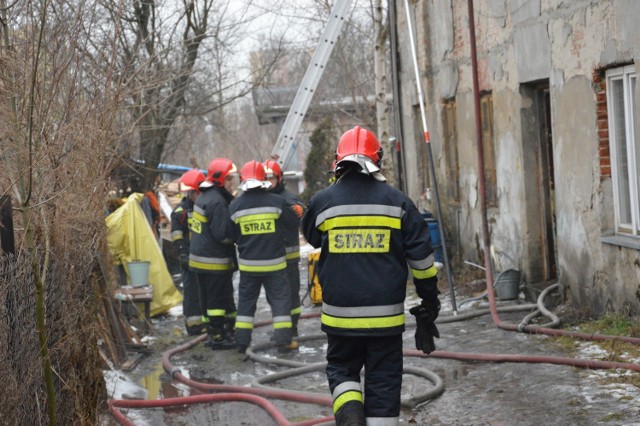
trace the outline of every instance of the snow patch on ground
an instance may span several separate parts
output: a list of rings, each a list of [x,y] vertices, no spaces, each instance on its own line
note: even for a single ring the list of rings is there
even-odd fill
[[[147,399],[148,391],[132,380],[123,372],[119,370],[106,370],[108,371],[103,371],[108,395],[110,399]]]
[[[640,389],[633,385],[625,383],[604,383],[597,387],[583,388],[583,394],[586,400],[592,403],[597,403],[601,398],[602,389],[606,389],[608,397],[620,401],[628,399],[630,406],[640,407]],[[639,373],[626,369],[599,369],[595,370],[588,370],[588,377],[599,382],[606,382],[631,376]],[[577,358],[595,360],[607,360],[609,357],[609,352],[592,342],[581,342],[578,346],[578,353]],[[640,364],[640,358],[630,356],[627,352],[619,355],[623,362],[634,364]]]

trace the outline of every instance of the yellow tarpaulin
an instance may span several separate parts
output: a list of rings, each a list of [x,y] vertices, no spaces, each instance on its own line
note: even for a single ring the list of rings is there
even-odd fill
[[[151,316],[163,313],[172,307],[182,302],[182,296],[174,285],[159,245],[147,220],[140,204],[144,196],[143,194],[135,193],[129,196],[126,202],[112,213],[105,218],[108,231],[108,246],[113,258],[124,266],[126,271],[127,263],[134,261],[150,261],[149,278],[149,283],[153,288],[153,298],[149,308]]]

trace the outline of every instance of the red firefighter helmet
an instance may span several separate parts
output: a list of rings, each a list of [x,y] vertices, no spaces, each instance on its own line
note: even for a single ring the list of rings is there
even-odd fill
[[[266,160],[263,164],[265,169],[266,177],[267,178],[278,177],[278,182],[282,182],[283,174],[281,167],[277,161],[271,160]]]
[[[238,172],[237,168],[233,162],[226,158],[216,158],[210,162],[208,167],[206,180],[200,184],[200,188],[207,188],[212,186],[223,187],[225,180],[228,175],[237,174]]]
[[[370,173],[379,171],[380,162],[382,157],[382,149],[379,141],[372,131],[357,126],[343,134],[339,141],[336,153],[336,166],[335,170],[338,171],[341,167],[341,162],[353,162],[359,164],[363,172]]]
[[[199,191],[199,185],[205,180],[205,176],[200,170],[196,169],[191,169],[184,173],[181,177],[179,181],[179,190],[182,192],[186,192],[192,190]]]
[[[240,172],[241,183],[240,188],[244,191],[255,188],[265,187],[266,174],[263,164],[258,162],[254,160],[251,160],[243,165]]]

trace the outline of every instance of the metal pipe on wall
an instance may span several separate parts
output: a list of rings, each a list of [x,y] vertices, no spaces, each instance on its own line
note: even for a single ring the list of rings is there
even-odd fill
[[[495,304],[494,300],[493,283],[493,273],[491,261],[490,243],[487,214],[486,199],[486,182],[484,170],[484,155],[482,143],[482,130],[479,87],[477,60],[474,11],[473,0],[468,0],[469,27],[471,58],[474,103],[475,115],[476,143],[478,163],[479,191],[479,198],[481,213],[481,224],[483,247],[485,270],[488,290],[488,294],[491,304]]]

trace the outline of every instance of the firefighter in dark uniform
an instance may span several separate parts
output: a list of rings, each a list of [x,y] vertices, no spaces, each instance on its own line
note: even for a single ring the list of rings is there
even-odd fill
[[[435,349],[432,337],[440,337],[434,323],[440,309],[434,256],[425,222],[412,201],[398,190],[386,184],[379,168],[382,151],[374,133],[356,126],[341,136],[336,153],[336,183],[312,196],[301,224],[303,235],[312,246],[321,248],[319,276],[323,295],[321,326],[328,338],[326,374],[332,394],[336,425],[396,425],[399,421],[403,361],[402,352],[402,334],[405,328],[404,302],[409,268],[422,303],[409,311],[417,317],[416,346],[427,353]],[[365,367],[363,390],[360,384],[360,370]]]
[[[171,215],[171,238],[179,258],[181,269],[181,276],[183,287],[183,314],[185,318],[185,327],[189,335],[200,335],[206,331],[202,318],[202,312],[199,297],[199,292],[196,280],[195,272],[189,270],[190,232],[190,224],[193,220],[192,218],[194,203],[200,193],[199,186],[205,179],[204,174],[195,168],[183,173],[178,183],[180,192],[184,195],[180,203],[173,211]]]
[[[235,224],[235,235],[238,251],[238,265],[240,272],[240,280],[238,294],[238,314],[236,324],[236,340],[239,352],[244,353],[251,342],[256,305],[263,284],[267,300],[271,308],[275,342],[279,351],[297,350],[297,342],[292,340],[292,322],[290,312],[290,289],[287,277],[287,271],[284,230],[295,222],[296,216],[284,198],[268,192],[264,166],[256,161],[250,161],[243,166],[240,173],[242,182],[240,188],[244,193],[233,201],[228,209]]]
[[[297,337],[298,333],[297,326],[301,312],[300,291],[300,271],[299,266],[300,254],[299,229],[300,219],[304,212],[305,207],[303,202],[292,193],[285,188],[282,170],[278,162],[272,160],[268,160],[263,163],[265,170],[267,180],[271,183],[270,192],[274,193],[282,197],[288,202],[295,213],[297,218],[295,225],[285,231],[285,236],[287,267],[287,271],[291,295],[291,314],[293,335]]]
[[[235,247],[232,240],[233,225],[229,216],[228,207],[233,198],[234,179],[237,179],[237,169],[231,160],[224,158],[216,158],[209,164],[206,180],[200,184],[201,194],[197,199],[194,206],[191,234],[192,238],[189,259],[189,266],[196,274],[203,314],[205,318],[208,337],[206,344],[214,350],[235,348],[234,335],[236,310],[233,298],[233,287],[232,280],[234,271],[237,270]]]

